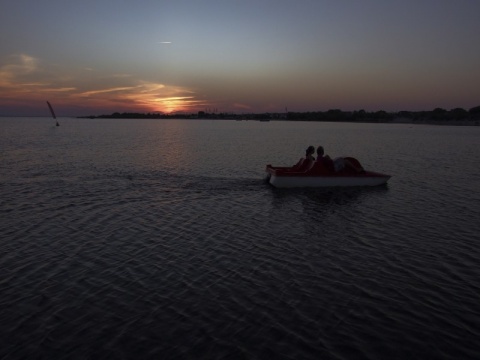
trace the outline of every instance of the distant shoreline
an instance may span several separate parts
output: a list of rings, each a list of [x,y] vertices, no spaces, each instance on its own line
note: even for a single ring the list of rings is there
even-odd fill
[[[160,116],[130,116],[126,115],[120,116],[103,115],[99,116],[88,116],[76,117],[76,118],[99,119],[150,119],[165,120],[172,119],[195,120],[211,120],[250,121],[257,121],[262,122],[277,121],[300,122],[323,122],[346,123],[399,124],[426,125],[463,126],[480,126],[480,119],[441,120],[430,119],[426,118],[418,119],[414,119],[402,117],[395,117],[388,119],[369,119],[371,118],[358,119],[291,119],[284,117],[276,117],[268,119],[253,116],[234,116],[236,117],[219,115],[208,117],[200,117],[183,114]]]
[[[389,124],[400,124],[423,125],[454,126],[480,126],[480,119],[452,120],[413,119],[398,117],[389,120],[379,119],[364,119],[360,120],[346,119],[327,119],[292,119],[280,118],[264,120],[253,117],[249,118],[242,118],[234,119],[230,117],[201,118],[182,115],[179,116],[157,117],[133,117],[123,116],[119,117],[107,116],[62,116],[58,118],[93,119],[120,119],[139,120],[143,119],[166,120],[170,119],[187,120],[202,120],[235,121],[249,121],[268,122],[272,121],[285,122],[323,122],[340,123]],[[0,118],[48,118],[45,116],[0,116]]]
[[[368,112],[364,110],[352,111],[343,111],[339,109],[333,109],[326,111],[304,112],[262,113],[244,113],[240,114],[230,113],[200,111],[188,114],[184,113],[140,113],[126,112],[122,113],[116,112],[109,115],[89,116],[83,116],[79,118],[138,119],[199,119],[222,120],[235,120],[239,121],[243,120],[272,121],[297,121],[330,122],[373,123],[392,123],[396,124],[407,123],[411,124],[476,126],[480,126],[480,105],[468,110],[457,108],[450,110],[446,110],[441,108],[437,108],[431,111],[410,111],[388,112],[382,110],[374,112]]]

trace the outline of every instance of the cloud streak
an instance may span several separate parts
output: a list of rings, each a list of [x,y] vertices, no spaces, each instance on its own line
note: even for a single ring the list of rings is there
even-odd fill
[[[62,73],[43,67],[40,60],[28,55],[24,54],[10,57],[8,63],[0,65],[0,96],[3,102],[26,103],[43,103],[47,98],[55,101],[57,107],[72,107],[76,109],[86,107],[95,112],[122,111],[159,112],[195,111],[209,104],[205,99],[199,99],[194,89],[186,87],[145,80],[132,74],[119,73],[105,74],[98,75],[93,68],[84,68],[76,73]]]
[[[21,79],[23,76],[34,73],[38,68],[36,59],[30,56],[23,54],[18,55],[14,55],[9,58],[10,62],[0,67],[0,87],[10,87],[15,85],[16,81]]]

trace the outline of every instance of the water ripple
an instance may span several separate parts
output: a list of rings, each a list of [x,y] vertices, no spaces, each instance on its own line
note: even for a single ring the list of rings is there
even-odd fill
[[[462,179],[451,169],[445,169],[443,181],[432,167],[427,175],[421,170],[430,163],[424,159],[401,163],[413,167],[402,174],[389,161],[378,165],[398,172],[387,187],[368,189],[281,190],[269,187],[260,176],[244,177],[247,172],[217,162],[210,169],[222,168],[219,174],[201,172],[200,165],[187,174],[180,170],[172,173],[166,159],[137,143],[131,145],[123,160],[100,151],[102,138],[93,157],[88,141],[79,139],[55,145],[79,147],[78,154],[67,149],[64,162],[52,155],[47,143],[61,140],[44,133],[42,160],[21,149],[12,150],[3,164],[13,170],[0,178],[0,317],[1,359],[42,358],[96,359],[125,358],[155,358],[178,359],[197,358],[300,359],[421,359],[476,358],[480,349],[477,344],[480,330],[478,243],[478,196],[471,180],[479,177],[469,163],[471,178]],[[169,156],[180,156],[169,150]]]

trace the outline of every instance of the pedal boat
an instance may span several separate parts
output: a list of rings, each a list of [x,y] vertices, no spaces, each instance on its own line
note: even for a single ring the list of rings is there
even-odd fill
[[[299,171],[295,166],[291,167],[275,167],[271,165],[266,165],[267,179],[270,184],[277,188],[321,187],[349,187],[376,186],[386,184],[391,176],[377,172],[364,170],[357,159],[350,157],[345,157],[344,159],[355,165],[356,170],[345,168],[337,172],[318,163],[314,163],[308,170],[303,171]]]

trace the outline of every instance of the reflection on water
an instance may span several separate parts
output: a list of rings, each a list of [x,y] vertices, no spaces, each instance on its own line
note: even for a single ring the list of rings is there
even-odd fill
[[[4,344],[0,349],[0,358],[241,358],[362,359],[449,358],[475,359],[478,354],[480,311],[478,297],[480,272],[477,222],[480,200],[476,187],[480,174],[475,162],[478,157],[478,130],[400,125],[269,122],[93,120],[63,119],[58,129],[37,119],[1,119],[0,222],[0,335]],[[307,144],[322,143],[331,155],[354,154],[367,168],[393,174],[388,186],[369,188],[323,189],[275,189],[264,182],[264,164],[281,165],[295,163]],[[446,162],[444,148],[449,148],[450,161]]]

